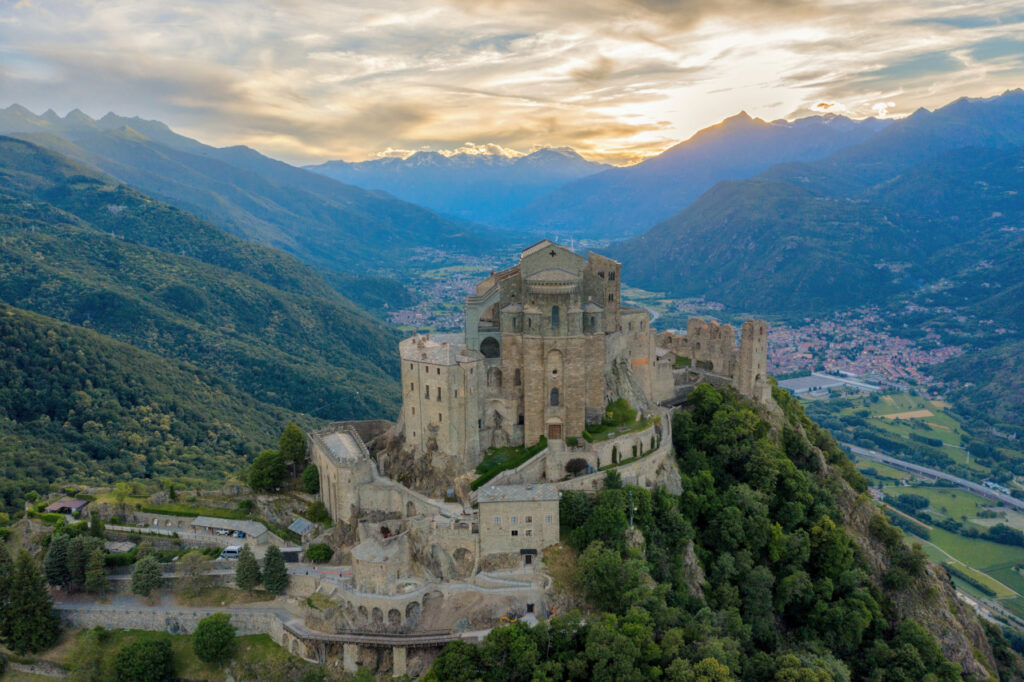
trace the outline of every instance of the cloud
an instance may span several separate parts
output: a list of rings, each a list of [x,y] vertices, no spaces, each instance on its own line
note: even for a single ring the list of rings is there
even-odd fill
[[[1018,84],[1023,73],[1020,0],[962,0],[954,8],[940,0],[561,0],[378,0],[372,5],[346,0],[224,0],[220,2],[137,0],[127,3],[60,0],[50,3],[15,3],[0,1],[0,105],[19,102],[35,110],[80,108],[97,117],[109,111],[157,119],[214,145],[245,144],[293,162],[403,155],[421,149],[512,154],[542,146],[571,146],[592,159],[625,164],[658,152],[741,109],[765,119],[828,111],[856,116],[901,115],[922,106],[938,106],[961,95],[984,96]]]

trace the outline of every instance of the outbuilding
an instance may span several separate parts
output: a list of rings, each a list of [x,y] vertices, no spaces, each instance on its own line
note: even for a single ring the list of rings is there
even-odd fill
[[[225,537],[243,538],[259,545],[266,544],[269,540],[267,528],[261,523],[249,520],[243,520],[229,519],[205,516],[199,516],[194,519],[191,525],[194,531],[198,533],[206,532],[212,534],[221,535]]]

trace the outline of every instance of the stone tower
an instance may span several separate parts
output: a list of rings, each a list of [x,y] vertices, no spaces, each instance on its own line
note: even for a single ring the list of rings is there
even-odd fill
[[[735,377],[735,385],[740,394],[766,404],[770,400],[771,394],[770,385],[767,379],[766,363],[767,355],[767,335],[768,323],[762,320],[748,320],[742,325],[739,352],[738,368]]]

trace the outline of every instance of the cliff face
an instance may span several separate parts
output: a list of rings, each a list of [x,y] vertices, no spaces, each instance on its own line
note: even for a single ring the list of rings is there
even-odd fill
[[[998,679],[998,669],[993,651],[979,618],[973,609],[958,599],[951,583],[942,568],[926,560],[924,570],[911,581],[896,588],[885,578],[898,569],[898,560],[894,560],[893,539],[903,542],[868,495],[856,492],[847,481],[843,469],[849,470],[853,467],[845,457],[840,465],[827,463],[835,460],[836,445],[834,439],[810,421],[801,410],[795,411],[787,402],[793,398],[782,398],[783,414],[770,415],[774,428],[782,428],[784,423],[794,429],[807,445],[816,462],[819,480],[833,491],[842,514],[844,527],[855,543],[859,556],[869,568],[869,575],[873,583],[890,601],[895,619],[913,619],[934,636],[945,657],[961,666],[964,673],[982,679]]]

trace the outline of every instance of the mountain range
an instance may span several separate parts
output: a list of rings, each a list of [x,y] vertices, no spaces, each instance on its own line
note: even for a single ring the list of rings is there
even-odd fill
[[[783,120],[766,122],[742,112],[700,132],[657,156],[630,167],[614,168],[569,183],[521,208],[511,210],[503,222],[518,229],[533,228],[551,233],[572,235],[590,238],[618,239],[638,234],[682,210],[719,181],[748,178],[779,163],[820,159],[838,150],[865,140],[886,127],[888,122],[875,119],[855,120],[840,116],[813,116],[790,122]]]
[[[421,249],[479,253],[493,244],[486,229],[446,219],[431,211],[382,193],[363,190],[264,156],[247,147],[215,148],[175,133],[161,122],[123,117],[110,113],[96,121],[76,109],[62,118],[50,110],[39,116],[16,104],[0,111],[0,133],[19,137],[96,168],[143,193],[187,211],[245,239],[278,248],[321,270],[330,280],[334,274],[393,274],[409,256]]]
[[[781,164],[747,180],[720,182],[683,211],[613,250],[637,285],[682,296],[704,295],[736,308],[771,313],[805,315],[884,301],[893,294],[910,292],[925,283],[971,270],[981,261],[1001,263],[1024,237],[1019,228],[1024,220],[1024,200],[1018,191],[1024,181],[1024,90],[985,100],[960,100],[935,111],[921,110],[861,143],[814,162]],[[1005,263],[1005,278],[989,272],[995,288],[986,292],[991,299],[1005,287],[1020,286],[1019,260]],[[1020,309],[1010,297],[997,307],[1000,317],[1020,320]]]
[[[383,190],[397,197],[454,217],[492,225],[502,225],[511,210],[522,207],[568,183],[604,170],[610,166],[588,161],[570,148],[544,148],[522,156],[511,156],[501,153],[459,153],[447,155],[436,152],[417,152],[405,158],[390,157],[360,162],[331,161],[306,168],[345,183],[368,189]]]

